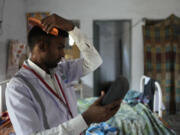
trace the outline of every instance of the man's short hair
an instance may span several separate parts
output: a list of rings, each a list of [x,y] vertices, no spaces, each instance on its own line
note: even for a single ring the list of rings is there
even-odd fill
[[[42,36],[46,41],[48,45],[49,44],[51,39],[52,38],[56,36],[49,34],[48,34],[39,27],[37,26],[35,26],[29,31],[28,36],[28,45],[31,51],[32,51],[36,43],[37,43],[42,40]],[[68,32],[64,31],[65,30],[58,29],[59,33],[58,36],[64,37],[64,38],[68,37]]]

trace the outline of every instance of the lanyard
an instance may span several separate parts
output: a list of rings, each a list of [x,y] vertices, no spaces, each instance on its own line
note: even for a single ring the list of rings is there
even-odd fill
[[[66,103],[64,103],[61,97],[56,93],[54,91],[44,80],[41,76],[32,69],[25,65],[23,65],[24,68],[32,72],[33,74],[34,72],[34,74],[47,88],[51,93],[55,96],[66,106],[67,105],[68,110],[71,116],[72,117],[73,117],[72,113],[70,109],[70,107],[67,101],[67,99],[64,92],[60,82],[56,74],[55,75],[56,80],[58,83],[58,85],[61,91]]]

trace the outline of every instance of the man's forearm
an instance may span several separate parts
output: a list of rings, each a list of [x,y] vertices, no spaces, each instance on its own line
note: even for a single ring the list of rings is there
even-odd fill
[[[88,73],[93,71],[97,68],[102,64],[102,59],[99,54],[95,48],[90,42],[80,31],[77,27],[74,27],[74,29],[68,33],[71,35],[79,49],[81,53],[84,60],[83,65],[83,75],[89,74]]]

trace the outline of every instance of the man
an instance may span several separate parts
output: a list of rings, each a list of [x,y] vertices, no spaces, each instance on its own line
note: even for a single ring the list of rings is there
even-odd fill
[[[77,113],[77,105],[74,91],[69,85],[72,81],[76,80],[94,70],[102,64],[102,60],[92,44],[81,34],[79,29],[72,24],[73,23],[55,14],[53,14],[42,20],[43,30],[39,27],[36,26],[32,28],[28,35],[28,42],[31,52],[31,56],[24,64],[18,73],[12,78],[7,87],[6,92],[6,102],[8,111],[14,128],[17,135],[78,135],[84,131],[91,123],[106,121],[116,113],[120,105],[119,100],[113,103],[105,106],[101,106],[100,103],[103,96],[98,99],[83,113],[79,115]],[[83,58],[72,61],[63,61],[62,59],[64,56],[65,39],[68,35],[70,34],[76,43],[81,52]],[[48,33],[55,27],[59,30],[59,34],[57,37]]]

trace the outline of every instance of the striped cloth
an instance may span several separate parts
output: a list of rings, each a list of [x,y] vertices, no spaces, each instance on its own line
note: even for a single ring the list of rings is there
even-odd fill
[[[163,97],[163,101],[165,104],[168,112],[172,114],[179,113],[180,113],[180,18],[177,17],[173,15],[172,15],[165,20],[160,20],[156,21],[152,20],[146,20],[146,24],[143,28],[144,48],[144,74],[151,77],[159,82],[162,88]]]

